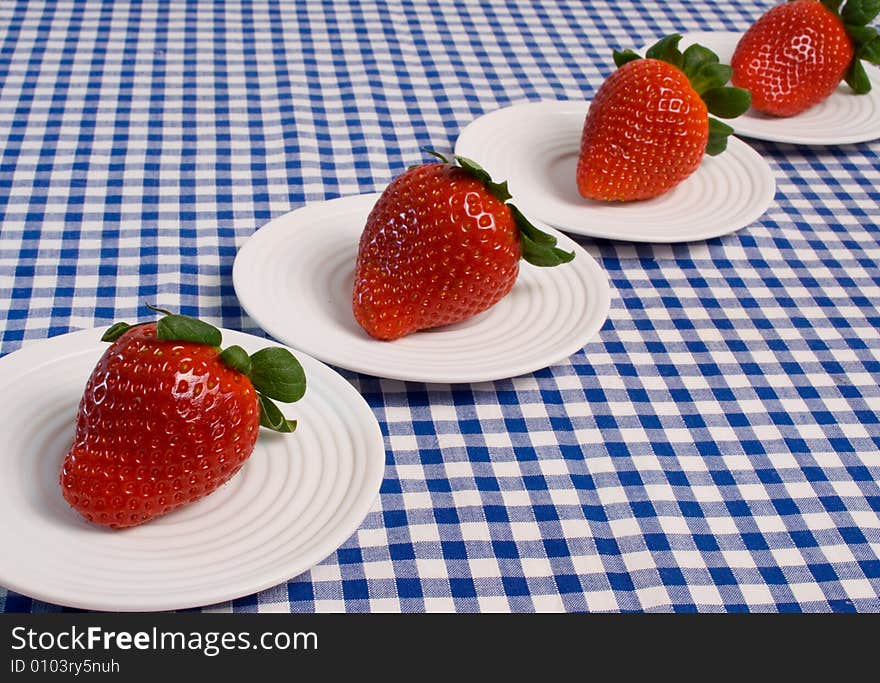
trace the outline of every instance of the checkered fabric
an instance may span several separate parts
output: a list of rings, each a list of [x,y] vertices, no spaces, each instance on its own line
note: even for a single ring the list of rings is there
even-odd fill
[[[738,233],[704,242],[662,247],[580,239],[610,275],[614,297],[609,319],[597,337],[565,362],[527,376],[487,384],[436,386],[343,373],[367,398],[385,433],[388,466],[380,497],[357,533],[324,562],[286,584],[208,611],[880,611],[880,226],[880,143],[814,148],[755,142],[779,178],[776,200],[761,219]],[[395,174],[423,159],[422,146],[450,151],[460,130],[480,114],[523,100],[590,98],[610,69],[610,51],[676,30],[743,29],[776,0],[697,1],[357,0],[296,3],[285,0],[176,1],[4,0],[0,12],[0,349],[5,354],[31,340],[142,315],[145,300],[233,328],[260,333],[238,305],[230,277],[235,252],[261,224],[306,202],[381,189]],[[0,588],[0,607],[11,613],[62,609]]]

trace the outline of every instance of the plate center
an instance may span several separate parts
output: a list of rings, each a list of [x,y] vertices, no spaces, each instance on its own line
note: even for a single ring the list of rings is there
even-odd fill
[[[538,176],[544,187],[544,191],[558,201],[568,204],[586,203],[577,190],[576,173],[578,158],[578,151],[555,154],[548,158],[543,171]]]

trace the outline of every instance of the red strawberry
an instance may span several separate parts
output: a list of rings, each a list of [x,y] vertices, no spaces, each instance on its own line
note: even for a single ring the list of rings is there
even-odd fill
[[[491,307],[509,292],[518,276],[520,256],[536,266],[552,266],[569,261],[575,256],[555,247],[556,239],[532,226],[513,205],[506,203],[510,197],[505,183],[493,183],[486,172],[472,161],[456,156],[458,166],[437,155],[442,161],[413,167],[391,181],[372,209],[360,239],[353,295],[353,314],[367,333],[380,340],[392,340],[413,332],[461,321]]]
[[[285,348],[266,348],[250,356],[237,345],[220,352],[221,332],[194,318],[170,314],[156,322],[130,326],[122,322],[110,328],[102,339],[112,342],[95,367],[87,383],[77,414],[74,442],[63,463],[60,482],[66,501],[89,521],[116,529],[137,525],[206,496],[235,475],[253,451],[261,424],[281,432],[292,432],[297,423],[285,419],[269,397],[288,402],[298,400],[306,387],[301,366]]]
[[[752,95],[752,105],[756,110],[778,116],[791,116],[802,112],[827,98],[844,77],[856,93],[870,92],[871,85],[860,59],[878,63],[880,59],[880,39],[875,29],[865,26],[880,12],[880,3],[876,0],[849,0],[841,13],[837,13],[842,0],[796,0],[773,7],[749,28],[739,41],[731,61],[734,84],[749,90]]]
[[[632,51],[615,52],[614,59],[619,68],[602,84],[591,104],[584,125],[576,174],[577,189],[584,198],[596,200],[627,201],[653,198],[668,191],[684,180],[697,169],[705,153],[715,155],[723,151],[732,128],[710,117],[709,113],[726,118],[738,116],[749,107],[748,93],[737,88],[724,87],[730,76],[730,67],[719,63],[717,55],[702,46],[692,45],[682,55],[677,46],[682,36],[675,34],[663,39],[647,51],[645,60]]]

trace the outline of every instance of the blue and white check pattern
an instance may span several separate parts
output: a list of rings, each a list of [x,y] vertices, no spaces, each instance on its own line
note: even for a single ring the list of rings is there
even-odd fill
[[[379,499],[358,532],[327,560],[285,585],[211,609],[223,611],[880,611],[880,226],[880,142],[815,149],[755,142],[779,179],[776,201],[760,220],[736,234],[693,244],[663,247],[581,239],[608,272],[614,289],[611,315],[598,337],[568,360],[532,375],[482,385],[428,386],[344,373],[368,399],[386,435],[387,468]],[[0,6],[0,348],[6,354],[30,340],[141,315],[144,300],[257,333],[235,298],[230,273],[236,250],[263,223],[306,202],[381,189],[393,176],[422,158],[421,147],[451,150],[459,131],[477,116],[519,100],[590,98],[610,69],[610,52],[676,30],[741,30],[776,0],[661,2],[491,0],[292,3],[281,0],[190,0],[177,2],[6,0]],[[0,607],[9,612],[60,610],[0,588]]]

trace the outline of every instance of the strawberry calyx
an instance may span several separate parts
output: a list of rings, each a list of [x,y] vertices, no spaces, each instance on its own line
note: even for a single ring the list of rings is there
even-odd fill
[[[487,171],[474,161],[455,154],[451,161],[445,156],[433,150],[424,148],[425,152],[447,164],[456,165],[484,184],[488,191],[508,207],[519,230],[519,234],[522,258],[532,265],[543,267],[552,267],[572,261],[575,256],[574,251],[568,252],[558,247],[556,237],[540,230],[529,221],[516,206],[508,202],[512,197],[509,191],[507,181],[495,182]]]
[[[219,350],[218,359],[230,369],[248,377],[257,393],[260,410],[260,425],[278,432],[289,433],[296,429],[297,420],[287,420],[272,399],[287,403],[298,401],[304,395],[306,388],[306,379],[302,366],[289,350],[279,347],[268,347],[249,355],[242,347],[235,345],[221,350],[222,334],[219,329],[199,319],[177,314],[145,304],[151,310],[164,315],[155,322],[157,339],[207,345]],[[129,330],[148,323],[129,324],[124,322],[117,322],[105,331],[100,341],[114,342]]]
[[[646,51],[645,58],[659,60],[674,66],[685,74],[695,92],[701,97],[709,113],[709,135],[705,153],[711,156],[718,155],[726,149],[728,136],[734,132],[733,128],[715,118],[732,119],[746,112],[751,104],[751,94],[745,89],[726,85],[732,74],[732,69],[729,65],[720,63],[718,55],[706,47],[696,44],[690,46],[683,52],[677,47],[682,38],[681,34],[672,34],[664,37]],[[631,61],[643,58],[633,50],[615,51],[613,55],[615,64],[618,68]]]
[[[880,14],[880,0],[848,0],[844,6],[842,0],[820,0],[821,4],[841,21],[854,46],[854,56],[843,78],[856,94],[865,94],[871,91],[871,82],[861,60],[880,66],[880,35],[876,28],[867,25]]]

